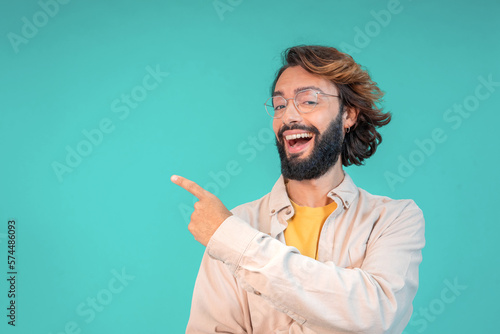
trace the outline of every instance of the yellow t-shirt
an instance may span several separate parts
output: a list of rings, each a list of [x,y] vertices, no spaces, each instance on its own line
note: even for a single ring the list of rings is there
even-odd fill
[[[285,240],[287,245],[296,247],[302,255],[308,256],[317,260],[317,251],[320,233],[323,225],[327,218],[337,207],[336,201],[322,207],[310,207],[300,206],[292,201],[291,202],[295,212],[294,216],[288,220],[288,225],[284,232]]]

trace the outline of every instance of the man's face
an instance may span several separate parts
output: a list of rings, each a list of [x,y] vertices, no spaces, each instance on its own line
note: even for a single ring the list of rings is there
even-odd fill
[[[292,100],[289,99],[285,114],[280,118],[274,120],[273,127],[276,137],[276,143],[281,161],[282,173],[285,178],[297,180],[315,179],[325,174],[338,160],[341,151],[343,139],[343,113],[339,112],[340,106],[339,98],[320,95],[318,97],[319,104],[311,113],[303,114],[298,112]],[[295,96],[296,92],[308,88],[327,94],[338,95],[336,87],[327,80],[318,76],[311,74],[298,65],[287,69],[283,72],[276,84],[275,93],[287,99]]]

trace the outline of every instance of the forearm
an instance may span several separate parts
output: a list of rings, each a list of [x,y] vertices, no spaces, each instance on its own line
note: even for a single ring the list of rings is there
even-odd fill
[[[205,253],[202,260],[194,288],[189,321],[186,330],[187,334],[236,333],[237,334],[248,333],[247,329],[250,323],[247,308],[247,301],[245,295],[242,290],[238,285],[235,278],[230,275],[228,271],[221,262],[213,260]]]

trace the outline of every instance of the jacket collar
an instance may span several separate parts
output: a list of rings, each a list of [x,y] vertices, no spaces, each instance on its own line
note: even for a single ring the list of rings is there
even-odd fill
[[[351,204],[355,201],[358,195],[358,189],[349,175],[344,171],[344,180],[336,187],[329,192],[327,196],[334,200],[336,198],[340,199],[344,209],[348,209]],[[291,207],[290,198],[289,200],[283,175],[282,174],[273,187],[270,194],[269,213],[271,216],[286,208]]]

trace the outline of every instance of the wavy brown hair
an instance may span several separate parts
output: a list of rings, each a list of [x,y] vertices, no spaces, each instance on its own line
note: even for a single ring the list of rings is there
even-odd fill
[[[370,77],[367,71],[354,61],[350,55],[343,53],[332,47],[318,46],[307,46],[301,45],[286,49],[283,53],[283,65],[278,71],[271,88],[271,96],[274,92],[276,83],[283,72],[288,68],[294,66],[300,66],[310,73],[319,75],[330,81],[337,87],[341,101],[345,107],[359,110],[356,123],[345,136],[342,148],[342,162],[344,166],[354,165],[362,165],[364,160],[374,154],[378,145],[382,142],[382,137],[376,129],[389,123],[391,119],[390,112],[384,113],[378,105],[381,101],[384,94]]]

